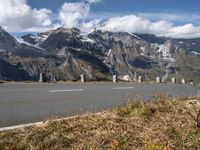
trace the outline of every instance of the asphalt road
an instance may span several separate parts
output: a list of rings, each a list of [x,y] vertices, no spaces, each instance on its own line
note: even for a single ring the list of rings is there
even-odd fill
[[[71,84],[10,84],[0,84],[0,127],[5,127],[27,123],[29,123],[64,117],[67,117],[87,112],[96,112],[120,105],[126,103],[129,96],[133,98],[139,96],[144,100],[150,99],[151,95],[155,94],[164,93],[173,96],[173,97],[190,96],[196,95],[198,90],[197,88],[190,85],[161,84],[147,84],[125,83],[102,83],[94,84],[96,83],[77,84],[79,83]]]

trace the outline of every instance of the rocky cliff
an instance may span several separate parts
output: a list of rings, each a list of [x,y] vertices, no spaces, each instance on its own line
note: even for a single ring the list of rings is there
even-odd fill
[[[200,48],[200,39],[173,39],[147,34],[137,34],[121,32],[114,32],[95,30],[89,34],[83,33],[79,30],[75,28],[61,28],[63,27],[57,29],[35,35],[30,34],[15,38],[5,31],[4,29],[0,28],[0,80],[33,80],[37,81],[39,77],[39,73],[43,73],[45,81],[50,81],[55,78],[58,80],[79,80],[81,74],[85,74],[88,81],[89,80],[110,80],[113,74],[117,74],[121,80],[136,80],[139,75],[142,75],[145,79],[150,81],[155,79],[156,76],[162,76],[163,81],[167,81],[171,76],[175,76],[178,78],[185,78],[188,80],[192,80],[199,81],[200,69],[198,65],[200,62],[200,56],[199,52]]]

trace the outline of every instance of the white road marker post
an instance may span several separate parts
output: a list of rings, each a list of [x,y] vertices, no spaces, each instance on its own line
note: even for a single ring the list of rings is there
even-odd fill
[[[39,83],[42,83],[43,81],[43,74],[41,72],[39,75]]]
[[[161,78],[160,77],[156,77],[156,83],[161,83]]]
[[[142,76],[139,76],[138,79],[138,83],[142,83]]]
[[[181,83],[183,84],[187,84],[186,83],[185,79],[181,79]]]
[[[81,74],[80,78],[81,76],[81,83],[85,83],[85,75],[83,74]]]
[[[174,76],[172,79],[171,77],[171,82],[172,84],[176,84],[176,78]]]
[[[117,83],[118,82],[117,75],[113,75],[113,83]]]

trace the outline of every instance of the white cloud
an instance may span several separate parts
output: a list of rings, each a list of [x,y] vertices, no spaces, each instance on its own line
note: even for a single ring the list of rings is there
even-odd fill
[[[81,22],[82,21],[87,17],[90,11],[90,7],[89,4],[84,3],[80,2],[81,3],[76,2],[78,3],[64,3],[60,11],[59,16],[59,17],[62,22],[62,23],[65,27],[69,27],[69,28],[73,27],[77,27]]]
[[[57,24],[52,24],[51,26],[47,26],[39,27],[37,26],[28,28],[23,30],[23,32],[32,32],[39,33],[51,30],[53,30],[60,27],[60,24],[56,23]]]
[[[129,16],[118,17],[114,17],[107,20],[100,28],[100,29],[105,30],[117,32],[124,32],[143,33],[148,33],[155,34],[159,36],[173,37],[176,38],[195,38],[200,37],[200,26],[194,26],[193,24],[189,24],[181,25],[177,26],[172,23],[168,21],[155,21],[155,22],[148,20],[150,19],[145,19],[141,17],[133,15],[127,15]]]
[[[80,29],[81,27],[82,31],[86,32],[90,32],[94,30],[93,29],[97,28],[101,21],[101,19],[93,19],[93,20],[86,22],[84,22],[82,23]]]
[[[44,9],[34,9],[32,8],[28,5],[26,0],[0,0],[0,26],[2,26],[11,32],[15,32],[25,30],[37,26],[41,28],[41,27],[45,27],[51,25],[52,22],[50,18],[51,12],[52,14],[51,10],[43,8]]]
[[[173,21],[182,20],[186,18],[186,14],[185,16],[177,14],[165,13],[138,13],[137,15],[143,18],[149,19],[152,20],[158,20]]]
[[[199,23],[200,19],[200,14],[189,14],[157,13],[137,13],[134,15],[125,15],[118,13],[108,13],[104,12],[101,14],[95,12],[95,14],[90,12],[91,6],[95,3],[103,2],[100,0],[80,0],[79,2],[65,3],[62,5],[57,16],[56,13],[52,14],[51,10],[45,8],[39,9],[33,8],[27,4],[27,0],[0,0],[0,26],[3,26],[7,31],[12,32],[41,32],[53,29],[60,26],[70,27],[76,27],[86,32],[90,31],[96,27],[100,29],[118,32],[121,31],[125,32],[142,33],[148,33],[155,34],[159,36],[162,36],[178,38],[195,38],[200,37],[200,27]],[[52,16],[56,16],[54,21]],[[107,20],[105,21],[102,24],[102,20]]]
[[[179,13],[173,14],[175,13],[138,13],[137,15],[143,18],[144,18],[156,21],[161,20],[169,21],[178,22],[182,23],[195,22],[195,23],[200,21],[200,15],[195,13],[193,14]]]
[[[87,2],[91,4],[94,3],[98,3],[103,1],[101,0],[85,0],[85,2]]]
[[[0,0],[0,26],[4,27],[7,31],[12,32],[41,32],[52,29],[59,26],[63,26],[71,28],[72,27],[76,27],[81,28],[86,31],[90,30],[91,28],[97,24],[97,19],[93,18],[89,18],[90,10],[90,8],[92,4],[102,2],[102,0],[82,0],[79,2],[68,3],[64,3],[58,13],[58,15],[54,14],[52,14],[51,10],[45,8],[39,9],[32,8],[27,4],[27,0]],[[56,16],[53,21],[52,16]]]
[[[133,32],[147,32],[143,30],[147,30],[150,23],[148,20],[143,20],[142,18],[132,15],[133,16],[116,17],[111,18],[103,24],[103,26],[99,29],[113,31],[120,32],[118,31]]]
[[[169,28],[168,32],[164,34],[160,33],[161,36],[171,37],[182,38],[199,38],[200,36],[200,26],[195,26],[191,24],[186,24],[182,26],[176,26]]]
[[[79,2],[68,3],[64,3],[61,8],[59,14],[59,18],[64,26],[67,27],[71,28],[72,27],[77,27],[82,28],[85,30],[87,30],[91,28],[96,26],[97,22],[99,22],[99,19],[94,18],[90,18],[89,20],[90,9],[92,4],[102,2],[102,0],[83,0]]]

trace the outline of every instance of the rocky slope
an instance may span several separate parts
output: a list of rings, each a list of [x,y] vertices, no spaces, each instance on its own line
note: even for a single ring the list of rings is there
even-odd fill
[[[136,80],[139,75],[141,75],[147,80],[154,80],[156,76],[161,76],[165,82],[172,76],[175,76],[179,78],[185,78],[188,80],[199,80],[200,68],[198,65],[200,61],[200,54],[198,53],[200,49],[200,39],[171,39],[148,34],[143,34],[143,35],[121,32],[116,33],[114,32],[95,30],[88,34],[81,33],[81,31],[74,28],[70,29],[61,27],[57,29],[35,35],[28,34],[21,37],[15,38],[5,31],[4,29],[0,28],[0,80],[38,80],[39,73],[42,72],[44,76],[45,81],[50,81],[55,78],[58,80],[79,80],[80,74],[85,74],[88,81],[89,80],[110,80],[113,74],[117,74],[122,80]]]

